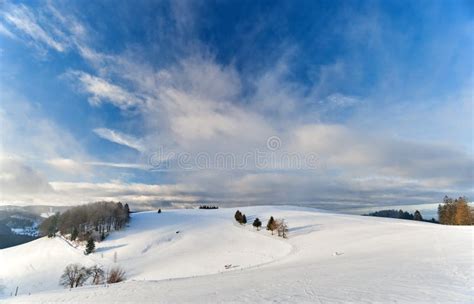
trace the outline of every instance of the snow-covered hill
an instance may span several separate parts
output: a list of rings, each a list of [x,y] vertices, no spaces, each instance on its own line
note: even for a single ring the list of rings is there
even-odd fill
[[[241,208],[250,223],[258,216],[265,225],[269,217],[285,218],[290,228],[289,239],[279,238],[264,230],[255,231],[250,224],[241,226],[232,219],[236,208],[212,210],[164,210],[161,214],[146,212],[133,214],[129,228],[112,234],[108,239],[98,245],[96,252],[89,256],[82,255],[83,248],[75,248],[60,238],[50,239],[44,238],[22,245],[0,251],[0,285],[4,285],[2,301],[43,303],[62,302],[84,303],[135,302],[181,303],[186,302],[210,303],[235,302],[325,303],[330,302],[473,302],[473,244],[474,230],[470,227],[456,227],[409,221],[336,214],[295,207],[259,207]],[[57,284],[65,265],[78,261],[85,265],[100,264],[108,267],[117,263],[127,271],[127,281],[109,286],[88,286],[71,290],[63,289]],[[19,285],[19,297],[9,297]]]

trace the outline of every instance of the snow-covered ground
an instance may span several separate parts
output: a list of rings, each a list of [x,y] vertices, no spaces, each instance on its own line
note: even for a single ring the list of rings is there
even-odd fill
[[[473,228],[446,226],[410,221],[328,213],[305,208],[260,206],[239,208],[247,217],[249,224],[243,226],[236,224],[233,218],[236,208],[212,210],[164,210],[161,214],[146,212],[133,214],[129,229],[111,234],[105,242],[99,243],[95,254],[83,256],[83,248],[75,248],[60,238],[50,239],[44,238],[25,244],[0,251],[0,286],[4,285],[2,302],[43,303],[63,302],[90,303],[152,302],[157,303],[250,303],[273,302],[279,303],[396,302],[408,303],[419,302],[474,303],[474,278]],[[127,270],[127,281],[107,286],[87,286],[71,290],[63,289],[58,285],[59,278],[66,264],[77,262],[87,265],[99,264],[109,267],[114,265],[114,255],[118,264]],[[271,214],[276,218],[285,218],[290,228],[289,239],[279,238],[264,230],[255,231],[250,224],[257,215],[265,225]],[[9,297],[19,285],[19,297]]]

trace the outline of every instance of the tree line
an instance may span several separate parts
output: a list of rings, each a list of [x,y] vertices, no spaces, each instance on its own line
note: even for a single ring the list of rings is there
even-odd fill
[[[273,216],[271,216],[268,221],[266,227],[266,228],[269,232],[270,230],[273,236],[275,230],[276,232],[277,230],[278,236],[285,238],[287,238],[288,230],[288,226],[285,220],[283,219],[279,219],[275,220]],[[241,224],[242,225],[246,225],[247,221],[246,215],[241,212],[242,211],[237,210],[234,216],[235,220]],[[252,224],[255,228],[259,231],[262,225],[262,224],[261,220],[257,217],[256,217]]]
[[[120,202],[98,202],[74,207],[66,211],[62,214],[58,213],[44,220],[39,227],[41,235],[50,237],[54,237],[58,232],[64,236],[69,235],[71,240],[87,240],[91,238],[97,240],[103,240],[109,232],[123,228],[129,220],[130,216],[130,209],[127,203],[124,205]]]
[[[201,205],[200,204],[199,209],[217,209],[220,207],[213,205]]]
[[[388,210],[383,210],[372,212],[373,213],[363,214],[366,216],[371,216],[382,217],[393,218],[410,220],[425,221],[423,217],[420,212],[420,211],[416,210],[413,214],[408,212],[401,209],[399,210],[390,209]],[[433,217],[430,221],[432,222],[436,222],[436,221]]]
[[[468,205],[468,201],[466,197],[460,197],[456,199],[453,199],[447,196],[444,196],[443,203],[438,205],[438,216],[440,224],[451,225],[474,225],[474,208]]]

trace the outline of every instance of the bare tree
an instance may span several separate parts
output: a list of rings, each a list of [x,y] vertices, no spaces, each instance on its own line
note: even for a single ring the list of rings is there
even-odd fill
[[[277,230],[278,234],[278,236],[280,236],[284,238],[287,238],[288,229],[288,225],[286,223],[284,219],[279,219],[275,221],[276,223]]]
[[[117,266],[117,267],[112,268],[109,272],[107,278],[107,283],[111,284],[113,283],[117,283],[125,280],[126,276],[126,275],[125,271],[121,268]]]
[[[95,265],[89,268],[90,277],[91,276],[92,278],[92,284],[97,285],[101,284],[104,282],[104,278],[105,274],[104,271],[101,266]]]
[[[274,225],[275,225],[275,229],[277,232],[278,236],[281,236],[280,225],[281,227],[281,221],[282,220],[279,219],[275,220]]]
[[[82,286],[87,279],[89,278],[90,274],[89,270],[83,266],[79,264],[69,264],[64,270],[63,274],[60,278],[60,284],[66,287],[72,288],[80,286]]]

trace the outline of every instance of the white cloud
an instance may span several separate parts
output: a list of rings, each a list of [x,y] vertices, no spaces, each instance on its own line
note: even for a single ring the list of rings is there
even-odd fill
[[[145,149],[138,139],[135,138],[129,135],[124,134],[120,132],[105,128],[97,128],[93,130],[99,137],[118,144],[123,145],[136,150],[140,152],[144,152],[146,150]]]
[[[102,167],[109,167],[116,168],[131,169],[150,170],[151,166],[147,164],[133,163],[116,163],[108,162],[92,161],[89,161],[85,162],[86,165]]]
[[[62,193],[70,195],[74,197],[82,197],[82,202],[87,202],[101,200],[108,200],[113,199],[118,200],[139,202],[143,201],[176,200],[194,200],[198,198],[190,194],[184,194],[185,193],[191,193],[191,188],[186,189],[183,185],[151,185],[135,183],[122,183],[115,181],[116,182],[102,183],[76,183],[52,182],[51,184],[55,191],[60,194]]]
[[[65,51],[67,47],[65,43],[56,37],[52,35],[44,28],[40,24],[33,13],[30,9],[23,5],[8,5],[2,15],[3,19],[24,34],[28,36],[36,43],[40,45],[43,44],[54,49],[59,52]]]
[[[1,23],[0,24],[0,34],[10,38],[12,39],[16,39],[16,36]]]
[[[86,154],[83,147],[76,140],[72,134],[46,117],[44,111],[37,104],[33,104],[27,101],[19,95],[14,93],[8,88],[2,87],[2,103],[0,106],[0,116],[2,123],[2,128],[0,128],[0,149],[3,155],[15,155],[27,159],[40,161],[59,158],[63,158],[80,159]]]
[[[66,158],[53,158],[55,159],[50,159],[46,161],[46,163],[61,171],[72,174],[79,174],[83,173],[87,171],[84,165],[74,160]]]
[[[80,71],[72,71],[67,74],[71,79],[79,81],[79,89],[91,95],[88,99],[91,105],[98,106],[104,102],[109,102],[122,109],[128,109],[142,104],[142,100],[137,96],[129,92],[118,85],[113,84],[106,80]]]
[[[327,167],[344,171],[355,176],[362,174],[366,176],[377,175],[383,176],[422,179],[432,181],[451,181],[452,186],[467,186],[473,178],[474,166],[474,161],[471,156],[462,151],[442,144],[422,143],[403,139],[382,137],[340,125],[317,124],[319,125],[306,125],[296,130],[292,148],[296,150],[316,153],[324,164]]]
[[[18,195],[25,197],[31,195],[33,196],[39,194],[52,192],[52,188],[44,175],[24,163],[21,159],[9,157],[0,157],[0,201],[8,200],[13,196],[15,201],[18,199]]]
[[[0,192],[0,204],[6,204],[13,203],[22,204],[26,203],[31,204],[66,205],[74,205],[88,203],[96,201],[111,200],[130,202],[137,204],[151,203],[163,201],[183,201],[194,202],[199,196],[192,195],[192,190],[189,186],[179,185],[153,185],[134,183],[124,183],[117,181],[112,181],[107,183],[65,182],[52,182],[45,184],[45,188],[38,188],[43,184],[35,184],[28,188],[23,187],[10,192],[4,191]],[[7,183],[0,179],[0,185],[18,185],[18,178]],[[19,194],[16,190],[22,190]],[[34,183],[30,179],[30,184]]]
[[[335,93],[330,95],[327,97],[327,100],[330,104],[330,106],[338,108],[350,107],[358,104],[361,101],[357,98],[352,96],[347,96],[339,93]]]

